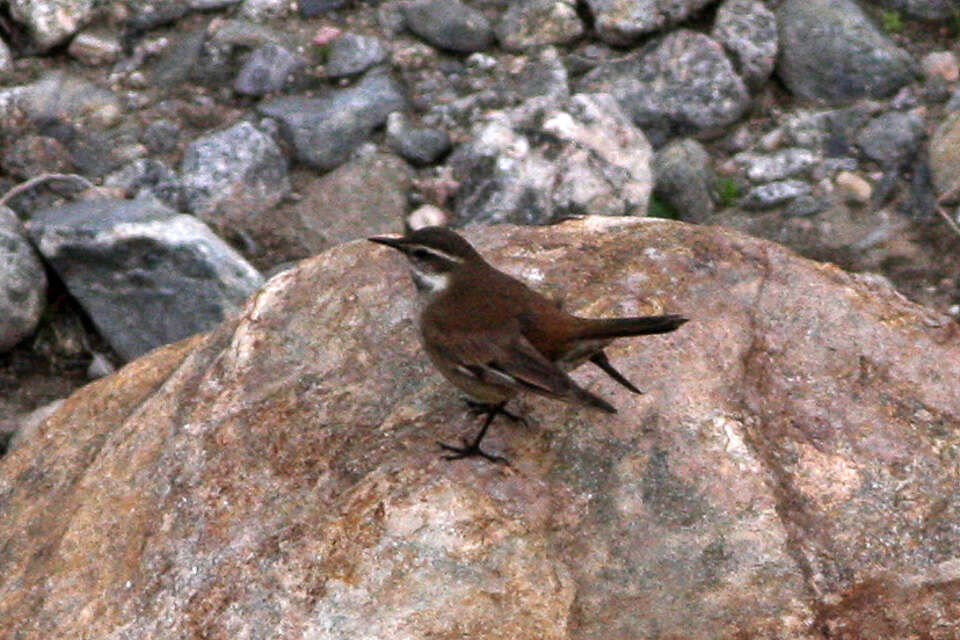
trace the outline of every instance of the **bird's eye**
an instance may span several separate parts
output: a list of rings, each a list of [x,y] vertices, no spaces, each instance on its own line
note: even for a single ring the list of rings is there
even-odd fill
[[[430,254],[427,250],[423,249],[417,249],[413,252],[413,256],[418,259],[424,260],[429,258]]]

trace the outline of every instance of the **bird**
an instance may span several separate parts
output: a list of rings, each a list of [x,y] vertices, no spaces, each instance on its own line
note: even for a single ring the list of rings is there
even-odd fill
[[[610,413],[617,413],[610,403],[578,385],[567,373],[588,360],[632,393],[643,393],[611,364],[604,350],[615,338],[672,332],[689,320],[676,314],[594,319],[577,316],[561,310],[560,305],[488,263],[468,241],[447,227],[427,226],[398,237],[376,236],[367,240],[395,249],[406,257],[418,293],[419,309],[418,323],[422,346],[431,362],[446,379],[466,394],[471,410],[485,420],[474,438],[462,440],[463,447],[438,442],[448,460],[478,456],[495,463],[509,463],[504,457],[482,450],[480,445],[496,415],[524,423],[525,419],[504,409],[508,401],[520,392],[529,392],[549,398]]]

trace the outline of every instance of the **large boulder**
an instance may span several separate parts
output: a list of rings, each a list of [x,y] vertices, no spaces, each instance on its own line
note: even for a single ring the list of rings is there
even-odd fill
[[[777,14],[780,37],[780,57],[776,70],[791,92],[801,98],[829,102],[847,102],[862,98],[880,98],[890,95],[913,78],[916,65],[908,52],[897,46],[874,25],[853,0],[786,0],[779,8]]]
[[[466,234],[491,261],[586,315],[629,315],[664,309],[692,317],[674,334],[621,341],[609,350],[612,362],[646,393],[631,395],[591,367],[573,372],[579,381],[617,406],[619,414],[603,414],[531,396],[513,401],[530,426],[496,423],[485,446],[510,458],[510,467],[479,460],[443,461],[435,441],[455,442],[476,429],[456,393],[432,368],[417,343],[412,285],[401,257],[363,241],[337,247],[273,278],[241,314],[212,333],[162,349],[77,392],[0,463],[1,619],[12,637],[179,638],[503,638],[527,639],[746,638],[931,638],[956,627],[960,580],[960,428],[960,332],[955,321],[909,302],[879,281],[799,258],[782,247],[727,230],[636,218],[589,218],[549,228],[486,227]]]

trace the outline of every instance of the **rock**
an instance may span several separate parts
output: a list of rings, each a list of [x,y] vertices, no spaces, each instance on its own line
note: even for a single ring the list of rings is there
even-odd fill
[[[344,7],[349,4],[349,0],[299,0],[298,5],[300,15],[306,18],[316,17]]]
[[[579,91],[598,91],[612,93],[637,125],[649,133],[648,129],[658,129],[664,138],[674,129],[692,132],[708,131],[733,123],[741,117],[747,108],[749,95],[743,82],[733,69],[721,46],[705,35],[691,31],[680,29],[670,33],[649,53],[642,51],[625,58],[604,63],[585,75],[578,85]]]
[[[758,87],[767,80],[773,71],[778,49],[778,38],[776,16],[759,0],[725,0],[717,12],[711,34],[713,38],[725,48],[730,55],[740,75],[749,86]]]
[[[251,225],[250,235],[272,265],[285,261],[299,260],[316,254],[336,244],[370,236],[394,233],[402,230],[404,216],[408,208],[408,193],[411,187],[411,169],[398,157],[385,153],[359,153],[356,158],[321,176],[311,171],[308,176],[295,175],[296,190],[301,196],[266,212]]]
[[[952,194],[948,201],[952,202],[957,201],[960,194],[960,111],[956,111],[947,115],[943,122],[937,127],[930,140],[928,153],[930,170],[937,195],[941,197]]]
[[[9,47],[4,41],[0,40],[0,80],[8,80],[13,74],[15,70],[13,57]]]
[[[745,169],[747,177],[751,182],[762,183],[776,181],[808,173],[821,159],[817,154],[807,149],[799,148],[787,148],[770,153],[743,152],[735,155],[733,159],[739,165]]]
[[[123,359],[132,359],[156,347],[211,328],[237,307],[261,282],[260,275],[238,254],[194,217],[177,213],[152,200],[118,200],[104,199],[78,202],[39,211],[27,222],[27,231],[36,245],[92,320],[101,334]]]
[[[915,64],[908,53],[895,45],[873,25],[853,0],[787,0],[778,8],[777,15],[780,32],[780,54],[777,71],[791,92],[802,98],[828,102],[847,102],[866,97],[879,98],[891,95],[913,78]]]
[[[401,112],[394,112],[388,117],[386,129],[386,139],[391,148],[411,163],[417,166],[425,166],[435,162],[450,151],[451,147],[450,137],[444,130],[430,127],[413,127]]]
[[[839,109],[815,111],[797,110],[787,117],[781,126],[783,144],[789,144],[814,150],[832,158],[848,155],[856,155],[855,140],[858,132],[869,120],[876,110],[862,104]]]
[[[858,204],[865,204],[869,202],[873,192],[872,186],[867,180],[853,172],[842,171],[837,174],[835,179],[836,187],[845,201]]]
[[[233,85],[235,90],[239,93],[245,95],[261,96],[281,90],[287,82],[290,75],[300,68],[305,66],[306,62],[280,45],[266,44],[254,50],[247,59],[237,76]]]
[[[929,53],[921,59],[920,64],[924,74],[928,78],[940,78],[946,82],[956,82],[960,77],[960,64],[955,54],[950,51],[939,51]]]
[[[813,215],[827,209],[830,205],[829,200],[809,195],[800,195],[789,202],[783,209],[783,215],[789,218],[796,217],[804,217]]]
[[[147,31],[157,27],[175,22],[187,14],[191,9],[188,0],[125,0],[126,10],[126,26],[135,31]]]
[[[502,77],[498,87],[501,93],[510,95],[512,99],[520,102],[531,99],[549,102],[568,101],[570,94],[569,74],[557,50],[548,46],[526,55],[512,67],[507,75]]]
[[[24,234],[22,226],[15,213],[5,206],[0,206],[0,354],[32,334],[45,308],[47,281],[43,265]]]
[[[120,40],[117,33],[98,29],[90,29],[77,34],[71,41],[67,51],[70,55],[88,66],[100,66],[115,63],[121,56],[123,52]]]
[[[376,127],[383,125],[391,112],[404,110],[406,100],[402,86],[388,75],[380,74],[368,75],[349,88],[331,91],[323,97],[313,98],[294,96],[277,98],[261,102],[257,107],[260,114],[279,120],[284,138],[294,147],[298,160],[321,170],[329,170],[343,163]]]
[[[510,3],[498,22],[495,31],[502,48],[517,51],[537,46],[569,43],[581,36],[585,28],[576,11],[576,3],[572,0],[521,0]]]
[[[911,18],[934,21],[955,18],[958,10],[956,0],[867,0],[872,4],[900,12]]]
[[[238,224],[242,227],[249,225],[250,220],[280,202],[291,191],[287,170],[287,160],[271,137],[265,134],[248,122],[242,122],[228,129],[198,138],[187,146],[180,169],[188,211],[218,226]]]
[[[410,213],[406,220],[406,226],[413,230],[417,230],[429,226],[448,226],[450,219],[449,213],[442,209],[433,205],[426,204],[419,207]]]
[[[116,368],[103,353],[94,352],[86,372],[89,379],[93,380],[105,377],[115,372]]]
[[[455,150],[449,162],[460,185],[456,195],[455,212],[457,223],[507,221],[526,224],[544,224],[572,215],[641,215],[645,212],[652,187],[652,150],[641,130],[633,126],[611,96],[602,94],[577,94],[562,104],[533,100],[514,109],[489,113],[486,120],[476,125],[471,140]]]
[[[186,190],[183,183],[178,174],[162,162],[148,158],[143,158],[134,161],[105,177],[103,186],[117,188],[124,192],[125,197],[134,198],[154,197],[172,209],[177,210],[184,210],[187,206]]]
[[[65,41],[94,17],[95,0],[9,0],[10,16],[16,21],[26,26],[34,43],[42,50],[47,50]]]
[[[171,88],[182,84],[197,77],[200,67],[205,45],[208,40],[208,34],[205,27],[194,27],[176,31],[171,37],[171,42],[163,51],[153,66],[151,83],[162,88]]]
[[[142,141],[151,153],[158,154],[170,153],[176,149],[180,138],[180,128],[178,124],[170,120],[164,119],[160,119],[151,122],[145,127],[142,137]]]
[[[416,35],[435,47],[451,51],[467,53],[487,49],[494,44],[494,33],[488,21],[482,13],[463,4],[457,0],[415,0],[402,6],[407,28]]]
[[[8,447],[8,451],[12,451],[32,438],[46,419],[53,415],[62,405],[65,400],[59,399],[17,417],[14,431],[10,435]]]
[[[325,75],[329,77],[339,77],[355,75],[361,73],[374,66],[382,63],[387,59],[389,52],[378,38],[346,33],[332,41],[330,45],[327,60],[324,66]]]
[[[879,115],[861,129],[857,137],[857,144],[866,156],[883,167],[896,167],[906,160],[914,156],[919,148],[925,134],[925,126],[922,117],[914,113],[894,112]]]
[[[742,204],[745,208],[759,210],[772,208],[788,202],[800,196],[810,195],[812,189],[808,183],[800,180],[787,179],[754,186],[743,199]]]
[[[696,223],[702,223],[708,220],[715,210],[711,195],[714,188],[715,178],[710,162],[710,157],[701,144],[690,138],[684,138],[673,142],[657,151],[655,158],[656,195],[666,201],[678,214],[680,219]]]
[[[28,134],[18,138],[6,149],[0,161],[4,170],[10,175],[19,180],[26,180],[45,173],[69,173],[73,167],[68,149],[57,140],[51,137]]]
[[[19,102],[26,116],[34,121],[41,122],[61,121],[67,123],[75,124],[86,121],[96,121],[100,127],[109,127],[119,122],[122,112],[119,100],[113,92],[97,85],[79,76],[60,71],[52,71],[44,74],[36,81],[28,85]],[[113,115],[104,119],[105,113]]]
[[[870,638],[934,637],[956,621],[960,505],[952,456],[959,448],[960,388],[939,382],[960,379],[960,349],[955,321],[907,301],[885,283],[800,258],[777,245],[724,229],[622,218],[576,221],[549,228],[475,228],[468,236],[493,263],[547,291],[563,292],[565,307],[591,316],[672,311],[692,314],[692,322],[670,335],[619,341],[610,352],[615,365],[647,393],[632,396],[593,368],[581,367],[573,377],[617,406],[619,414],[607,415],[527,395],[511,405],[531,422],[527,429],[496,422],[484,445],[509,457],[512,467],[441,459],[435,441],[456,442],[476,428],[453,389],[432,369],[417,342],[411,284],[401,259],[365,242],[340,246],[274,278],[242,314],[210,334],[163,348],[74,394],[0,465],[6,569],[0,575],[4,619],[17,637],[177,638],[189,633],[232,638],[240,627],[261,638],[494,638],[504,628],[516,640],[675,638],[713,640],[719,637],[821,639],[824,628],[867,632]]]
[[[292,3],[288,0],[243,0],[240,9],[240,15],[253,20],[260,21],[287,17],[292,12]]]
[[[665,27],[685,20],[710,3],[712,0],[587,0],[587,4],[594,17],[597,34],[604,41],[614,45],[629,45],[645,34],[660,30]]]

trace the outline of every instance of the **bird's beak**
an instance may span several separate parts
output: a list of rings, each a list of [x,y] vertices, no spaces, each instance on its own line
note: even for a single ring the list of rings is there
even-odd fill
[[[388,237],[371,237],[367,239],[372,242],[385,245],[398,250],[402,250],[403,242],[403,237],[398,237],[394,238]]]

